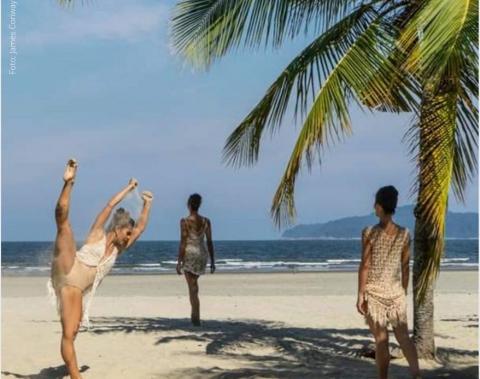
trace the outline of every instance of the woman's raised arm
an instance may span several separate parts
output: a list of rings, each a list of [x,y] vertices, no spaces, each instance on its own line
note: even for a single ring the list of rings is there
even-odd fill
[[[110,216],[113,208],[117,205],[124,199],[127,194],[131,191],[138,185],[138,180],[131,178],[127,186],[112,197],[107,204],[97,216],[90,230],[89,234],[87,238],[87,243],[91,243],[95,242],[103,237],[105,224]]]
[[[132,232],[132,234],[126,247],[127,248],[133,245],[143,232],[146,228],[148,221],[152,203],[153,199],[153,194],[149,191],[143,191],[142,194],[142,198],[144,202],[142,211],[140,216]]]

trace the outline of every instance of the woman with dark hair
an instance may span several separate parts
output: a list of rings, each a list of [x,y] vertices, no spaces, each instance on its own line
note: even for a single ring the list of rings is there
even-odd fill
[[[181,275],[183,270],[188,286],[191,308],[191,321],[194,326],[200,326],[200,309],[198,280],[199,276],[205,273],[209,253],[210,257],[210,270],[212,274],[215,272],[214,249],[212,239],[212,227],[209,219],[202,216],[198,213],[202,200],[200,194],[194,194],[189,197],[187,205],[190,213],[188,217],[182,218],[180,223],[181,237],[178,260],[176,268],[177,273]]]
[[[394,223],[392,217],[396,209],[398,198],[398,191],[392,186],[387,186],[379,189],[375,197],[374,209],[379,221],[378,225],[366,227],[362,233],[362,257],[359,272],[359,279],[357,309],[365,318],[375,339],[377,368],[380,379],[387,379],[389,362],[388,335],[387,325],[391,324],[395,336],[409,364],[412,377],[418,379],[420,374],[416,349],[409,336],[407,323],[406,300],[409,278],[410,236],[408,229]]]
[[[141,194],[144,202],[142,211],[137,223],[131,218],[129,212],[122,208],[116,210],[109,225],[105,226],[113,210],[138,183],[135,179],[131,179],[126,187],[112,197],[103,210],[99,213],[90,230],[84,245],[77,251],[73,233],[69,220],[70,198],[76,175],[77,163],[74,159],[69,159],[63,177],[64,184],[55,209],[55,216],[57,232],[54,248],[54,254],[51,269],[51,278],[47,285],[51,296],[56,298],[62,326],[61,353],[71,378],[76,379],[81,378],[77,363],[74,341],[82,320],[82,307],[83,309],[83,320],[88,326],[88,309],[96,289],[103,279],[112,268],[118,255],[133,245],[146,228],[153,196],[148,190]],[[88,294],[88,299],[84,308],[82,302]]]

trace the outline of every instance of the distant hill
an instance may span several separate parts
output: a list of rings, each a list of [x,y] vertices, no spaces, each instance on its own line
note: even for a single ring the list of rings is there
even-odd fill
[[[378,219],[373,213],[368,215],[342,218],[324,223],[310,224],[307,225],[301,224],[287,230],[283,234],[281,238],[359,238],[362,230],[366,226],[378,223]],[[446,226],[446,238],[478,238],[478,213],[471,212],[467,213],[448,212]],[[414,224],[413,205],[408,205],[397,208],[394,218],[395,222],[410,229],[413,234]]]

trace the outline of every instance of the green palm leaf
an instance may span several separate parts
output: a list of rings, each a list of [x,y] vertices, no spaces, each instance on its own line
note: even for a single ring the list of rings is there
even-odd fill
[[[316,84],[324,79],[342,56],[355,41],[357,37],[372,23],[376,16],[375,11],[370,7],[365,6],[358,9],[334,26],[304,49],[286,68],[270,87],[264,97],[228,138],[224,151],[224,160],[233,166],[250,165],[256,162],[258,158],[261,137],[266,127],[273,133],[281,124],[293,91],[296,96],[296,110],[305,115],[308,103],[308,99],[314,97],[316,93]]]
[[[415,49],[416,41],[409,46],[401,46],[395,44],[388,55],[387,59],[389,65],[396,67],[396,70],[389,70],[391,77],[389,80],[390,84],[389,89],[391,92],[390,96],[375,101],[367,95],[371,92],[367,88],[365,97],[361,99],[362,103],[369,108],[385,112],[395,111],[398,112],[418,112],[417,99],[421,97],[421,89],[418,85],[416,76],[406,70],[406,63],[412,50]],[[393,12],[388,12],[386,17],[382,19],[385,28],[397,41],[405,25],[418,11],[421,8],[417,2],[411,2],[397,9]],[[411,90],[411,96],[407,97],[409,103],[392,103],[392,100],[399,98],[400,92],[404,87],[406,82]]]
[[[292,95],[296,95],[295,113],[304,116],[308,110],[309,100],[315,97],[318,86],[329,76],[332,70],[360,35],[378,16],[377,12],[370,6],[364,6],[355,10],[347,17],[333,26],[301,52],[285,69],[277,79],[269,88],[264,97],[228,138],[224,151],[224,160],[233,166],[250,165],[257,162],[261,138],[266,127],[272,133],[280,126]],[[389,111],[410,110],[415,107],[415,99],[411,96],[409,90],[414,87],[405,78],[401,78],[396,74],[392,64],[375,52],[375,57],[386,60],[383,65],[376,64],[377,71],[375,75],[364,73],[364,78],[369,80],[369,86],[358,94],[364,102],[382,102]],[[391,36],[387,33],[379,39],[377,46],[385,51],[388,56],[388,47],[392,46]],[[398,85],[395,91],[391,90],[392,77],[396,76]]]
[[[428,79],[431,85],[438,86],[442,79],[447,74],[445,71],[451,63],[459,44],[463,42],[466,38],[475,39],[478,34],[478,0],[429,0],[424,2],[422,7],[405,27],[402,36],[399,41],[402,46],[409,46],[418,41],[414,50],[409,55],[408,68],[423,77]]]
[[[468,93],[464,86],[460,85],[458,92],[457,107],[457,123],[455,152],[453,166],[453,173],[452,186],[453,192],[459,201],[464,202],[464,193],[468,183],[472,181],[478,169],[477,165],[478,137],[478,110],[476,106],[477,102],[473,100],[472,95]],[[474,85],[478,91],[478,82]],[[478,78],[474,74],[474,78]]]
[[[231,49],[241,46],[257,47],[263,44],[271,44],[275,47],[279,47],[287,37],[292,38],[301,33],[306,33],[310,31],[318,32],[323,28],[327,28],[341,17],[346,14],[358,4],[363,2],[356,0],[198,0],[183,0],[178,2],[175,8],[171,26],[173,46],[177,51],[181,53],[192,63],[201,67],[209,66],[215,59],[221,57]]]
[[[399,45],[408,56],[403,68],[414,75],[422,87],[423,97],[418,124],[414,125],[409,134],[412,150],[417,152],[416,159],[419,169],[418,180],[413,190],[419,193],[417,206],[418,216],[424,233],[429,241],[422,264],[417,293],[421,301],[427,288],[437,275],[444,249],[445,221],[450,188],[459,200],[464,201],[464,192],[468,181],[472,179],[477,171],[478,129],[478,111],[475,99],[478,93],[478,0],[470,0],[450,1],[446,0],[430,0],[422,3],[421,7],[408,23],[399,39]]]
[[[444,250],[445,226],[449,190],[452,188],[457,197],[462,200],[467,183],[477,171],[478,129],[478,123],[472,118],[477,116],[477,112],[465,106],[464,93],[457,71],[456,80],[445,80],[441,87],[442,91],[435,94],[427,90],[422,104],[421,113],[418,125],[414,125],[410,134],[412,147],[417,153],[416,159],[418,163],[419,170],[417,184],[414,189],[420,194],[417,206],[418,215],[430,242],[426,254],[427,259],[422,260],[421,274],[418,284],[418,297],[422,298],[428,285],[438,274],[440,263]]]
[[[392,46],[389,32],[379,18],[375,19],[343,54],[324,81],[312,107],[306,119],[274,198],[271,211],[275,221],[279,225],[292,222],[295,216],[294,193],[295,181],[302,164],[303,157],[310,169],[313,158],[317,153],[320,158],[323,149],[331,142],[343,138],[351,133],[351,129],[349,113],[349,103],[351,99],[358,103],[365,99],[365,95],[368,90],[368,97],[375,103],[390,104],[388,100],[392,95],[390,88],[390,80],[395,73],[395,68],[386,57],[389,51],[386,47]],[[409,95],[409,88],[403,83],[397,87],[401,96],[391,100],[392,104],[402,103]]]
[[[418,152],[417,158],[419,169],[417,190],[420,195],[417,206],[417,216],[422,220],[421,224],[425,229],[425,234],[430,242],[422,263],[421,274],[418,282],[419,296],[423,296],[424,290],[437,275],[444,248],[445,220],[448,201],[448,195],[453,174],[453,165],[456,149],[456,101],[455,94],[447,92],[443,94],[434,95],[430,93],[423,100],[419,125],[413,126],[418,132],[414,134],[416,138],[412,141]]]

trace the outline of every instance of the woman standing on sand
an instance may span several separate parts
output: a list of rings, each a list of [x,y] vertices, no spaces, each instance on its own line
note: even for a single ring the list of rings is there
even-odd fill
[[[376,361],[379,379],[387,379],[388,369],[390,359],[388,345],[388,324],[392,325],[394,334],[409,364],[411,374],[413,378],[420,378],[420,374],[417,354],[415,346],[409,336],[407,323],[406,304],[406,295],[408,287],[409,277],[410,235],[408,229],[395,224],[392,219],[398,200],[398,192],[393,186],[381,187],[376,194],[374,207],[376,215],[379,219],[379,224],[365,228],[362,233],[362,257],[359,272],[359,279],[357,309],[360,314],[364,315],[374,337],[376,346]]]
[[[115,206],[120,203],[125,196],[136,187],[138,183],[135,179],[131,179],[126,187],[114,196],[107,204],[97,217],[91,228],[85,243],[81,249],[77,251],[72,229],[68,219],[71,193],[75,179],[77,167],[77,162],[73,159],[69,159],[63,178],[64,184],[55,211],[57,229],[51,273],[51,279],[47,285],[51,294],[56,296],[62,326],[61,353],[71,378],[76,379],[81,378],[77,363],[74,341],[82,319],[82,302],[85,295],[90,293],[89,301],[83,312],[83,320],[88,322],[88,307],[97,287],[113,266],[118,255],[133,245],[145,229],[148,219],[153,198],[152,194],[146,191],[141,194],[144,202],[142,211],[137,224],[131,217],[129,213],[122,208],[117,209],[110,224],[105,230],[105,225]]]
[[[180,223],[181,233],[181,238],[179,250],[179,254],[176,269],[177,273],[181,275],[183,270],[188,285],[191,308],[191,321],[194,326],[200,326],[200,304],[198,296],[199,289],[198,284],[199,276],[205,273],[209,252],[210,258],[210,270],[212,274],[215,272],[214,249],[212,239],[212,230],[210,220],[202,216],[198,212],[202,199],[199,194],[194,194],[189,197],[187,205],[190,213],[188,217],[182,218]]]

